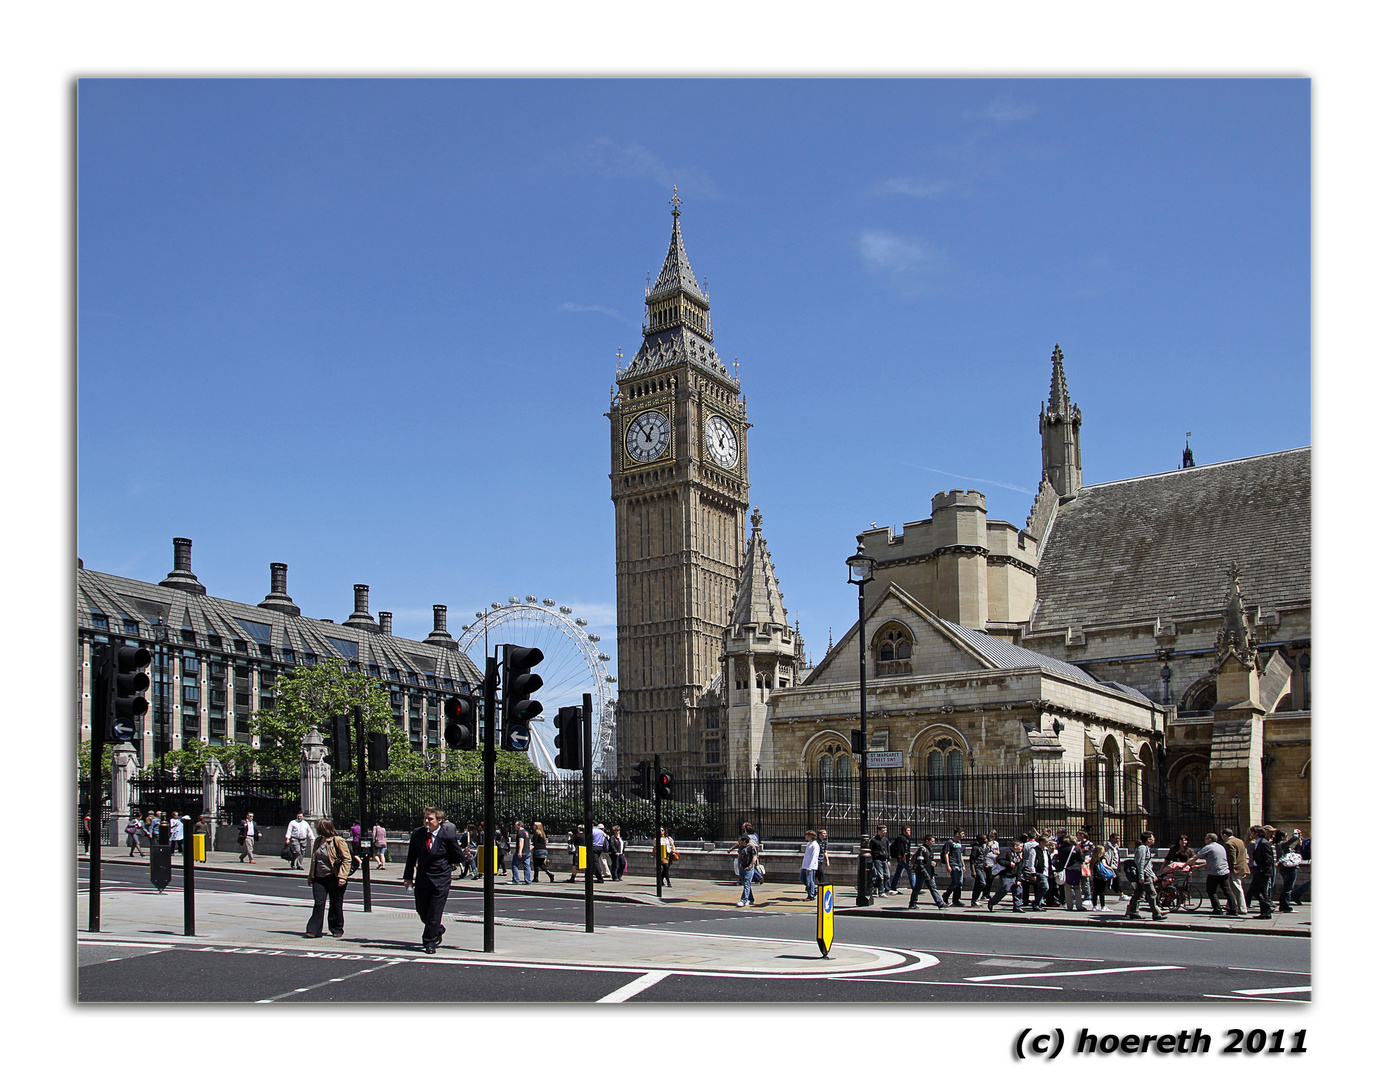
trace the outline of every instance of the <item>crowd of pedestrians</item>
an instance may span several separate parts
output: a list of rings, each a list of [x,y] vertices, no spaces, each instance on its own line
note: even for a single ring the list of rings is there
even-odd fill
[[[1229,829],[1206,835],[1199,849],[1193,849],[1190,836],[1179,835],[1163,857],[1152,832],[1141,833],[1132,855],[1121,863],[1119,833],[1092,839],[1088,829],[1029,828],[1001,842],[996,830],[967,839],[963,828],[942,840],[928,834],[914,845],[910,826],[900,825],[898,836],[889,839],[887,825],[878,825],[869,841],[870,889],[877,896],[899,895],[903,884],[911,889],[907,909],[918,909],[920,895],[927,891],[937,908],[986,906],[989,911],[1006,902],[1015,912],[1054,910],[1109,912],[1127,896],[1126,917],[1136,919],[1144,906],[1155,921],[1167,918],[1159,901],[1159,886],[1170,886],[1173,876],[1188,884],[1194,870],[1205,868],[1205,888],[1214,917],[1230,918],[1249,914],[1251,903],[1259,907],[1257,918],[1270,918],[1277,878],[1279,911],[1288,912],[1303,902],[1309,885],[1305,879],[1299,884],[1303,863],[1310,858],[1310,840],[1294,829],[1289,833],[1263,826],[1250,828],[1247,844]],[[816,867],[825,856],[825,834],[807,831],[800,878],[812,896]],[[971,879],[970,900],[962,900],[966,875]],[[943,893],[937,877],[945,877]]]

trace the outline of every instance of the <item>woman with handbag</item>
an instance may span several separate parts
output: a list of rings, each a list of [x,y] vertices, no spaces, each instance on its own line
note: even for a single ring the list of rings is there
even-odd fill
[[[539,874],[544,871],[549,877],[551,884],[556,880],[548,865],[548,840],[541,822],[537,821],[532,824],[532,859],[534,875],[533,880],[539,884]]]
[[[1108,864],[1106,847],[1093,844],[1089,856],[1090,879],[1093,899],[1093,909],[1097,911],[1107,911],[1105,900],[1106,893],[1116,873]]]
[[[306,938],[321,938],[325,906],[327,911],[329,929],[333,937],[340,938],[344,935],[343,903],[348,880],[353,866],[352,852],[346,840],[337,835],[332,821],[324,817],[315,823],[316,835],[310,860],[309,876],[314,898],[314,906],[304,934]]]
[[[737,848],[739,879],[742,886],[742,895],[736,906],[741,907],[750,906],[754,901],[753,886],[759,863],[757,847],[746,833],[740,836]]]
[[[672,885],[670,874],[671,864],[679,858],[674,841],[666,829],[662,828],[658,839],[653,848],[653,855],[657,871],[657,884],[664,882],[668,887]]]
[[[1291,900],[1303,859],[1301,853],[1302,839],[1300,830],[1293,830],[1291,836],[1285,836],[1281,829],[1275,835],[1275,848],[1277,855],[1277,869],[1282,882],[1278,900],[1280,912],[1288,913],[1292,911]]]

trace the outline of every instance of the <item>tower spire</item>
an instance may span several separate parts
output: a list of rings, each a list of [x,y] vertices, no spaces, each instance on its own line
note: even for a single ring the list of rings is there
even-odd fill
[[[1052,374],[1049,405],[1051,410],[1060,413],[1069,407],[1070,402],[1063,364],[1064,356],[1058,342],[1052,355]]]
[[[1073,497],[1082,486],[1081,460],[1079,443],[1080,409],[1070,400],[1064,369],[1064,356],[1058,342],[1052,354],[1052,374],[1049,401],[1043,405],[1039,423],[1039,431],[1042,436],[1043,476],[1063,500]]]

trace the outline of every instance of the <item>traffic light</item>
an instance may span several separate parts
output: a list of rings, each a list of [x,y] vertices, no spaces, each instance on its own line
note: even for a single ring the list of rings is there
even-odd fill
[[[151,653],[143,647],[123,645],[113,647],[108,654],[108,683],[110,690],[110,708],[108,712],[108,736],[115,742],[134,741],[138,735],[138,723],[148,710],[150,704],[143,695],[150,685],[149,675],[144,670],[151,662]]]
[[[386,771],[389,767],[389,736],[383,732],[374,732],[367,735],[367,761],[368,769],[372,771]]]
[[[349,724],[346,715],[329,716],[328,744],[330,763],[334,770],[342,772],[350,769],[351,763]]]
[[[658,796],[662,799],[669,799],[673,797],[673,777],[669,772],[663,770],[658,775],[656,779],[656,788]]]
[[[651,799],[651,762],[642,761],[632,765],[632,773],[631,784],[633,793],[642,798]]]
[[[444,704],[445,722],[444,739],[446,747],[456,750],[474,750],[477,745],[477,724],[474,703],[471,698],[449,697]]]
[[[543,652],[538,648],[507,644],[503,648],[502,725],[503,734],[502,749],[514,751],[526,751],[530,742],[530,722],[544,710],[543,703],[531,699],[530,695],[543,686],[542,677],[531,670],[545,658]]]
[[[583,710],[576,706],[560,708],[554,722],[558,730],[555,741],[558,752],[556,764],[560,769],[579,770],[584,768],[583,755]]]

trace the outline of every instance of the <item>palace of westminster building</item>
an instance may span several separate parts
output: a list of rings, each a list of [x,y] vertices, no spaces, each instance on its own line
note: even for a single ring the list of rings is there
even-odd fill
[[[1169,789],[1190,801],[1243,807],[1238,818],[1306,828],[1310,818],[1310,448],[1196,466],[1188,449],[1178,470],[1087,486],[1082,481],[1079,406],[1070,398],[1060,346],[1052,354],[1049,395],[1039,417],[1043,469],[1032,511],[1023,527],[988,517],[985,496],[971,489],[940,492],[924,520],[860,533],[855,542],[877,564],[866,594],[869,749],[902,751],[908,772],[936,776],[1023,771],[1046,764],[1092,766],[1111,779],[1166,768]],[[609,408],[616,556],[618,661],[617,772],[653,754],[682,774],[748,775],[759,766],[773,774],[848,778],[858,773],[848,734],[858,726],[859,657],[856,625],[811,670],[798,629],[789,619],[757,510],[749,511],[748,404],[714,348],[709,303],[684,250],[678,194],[666,262],[647,294],[642,344],[618,377]]]

